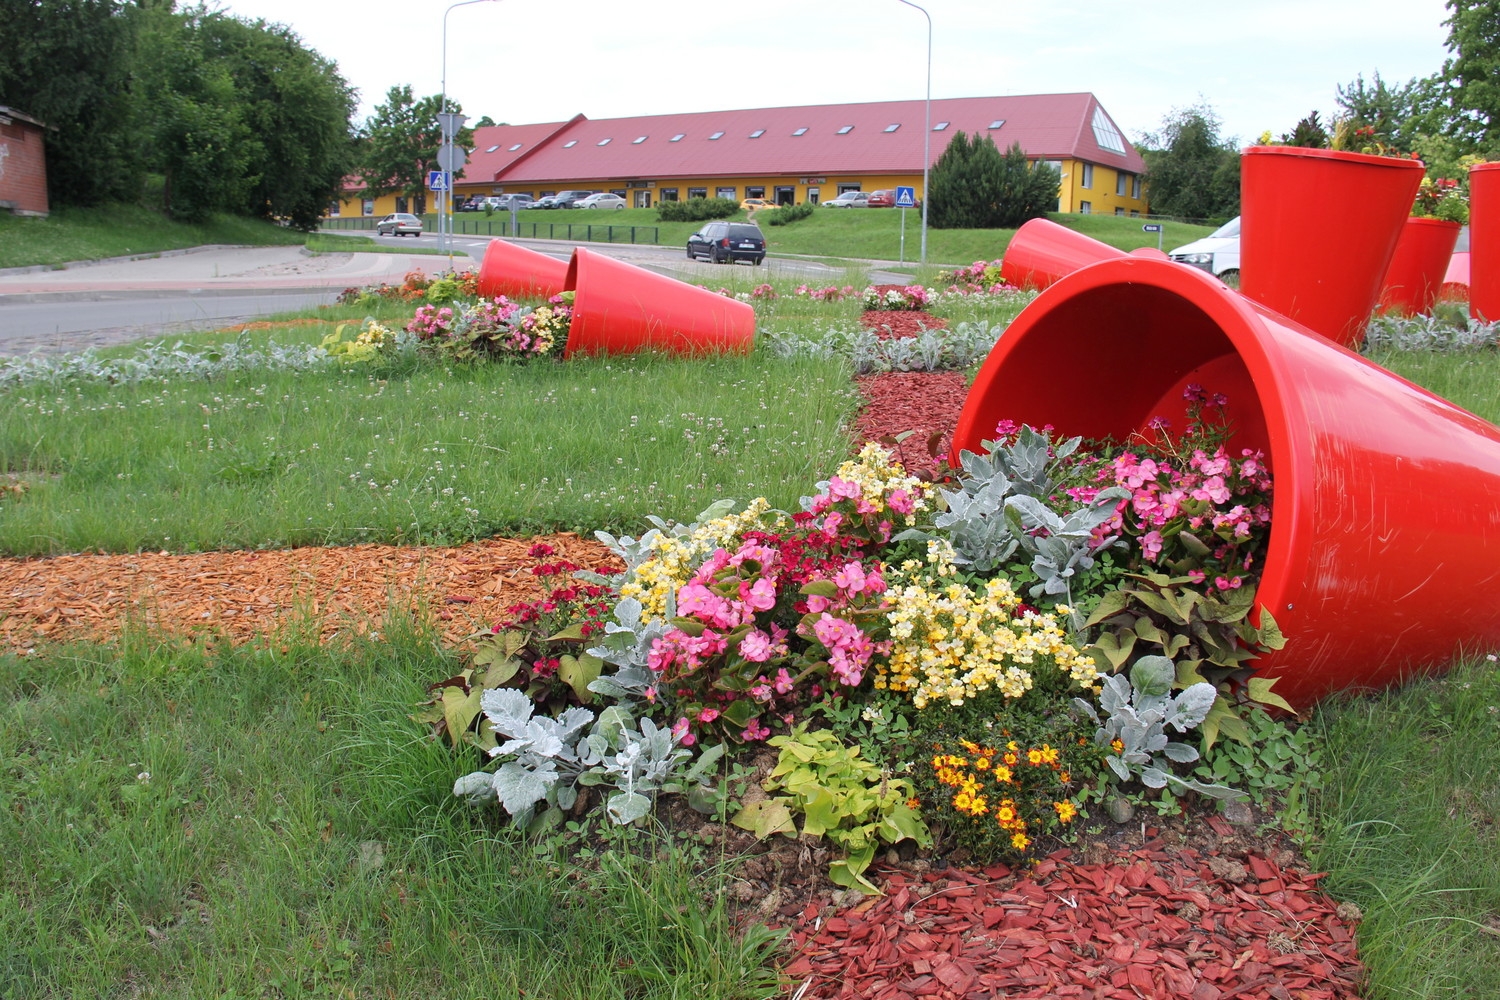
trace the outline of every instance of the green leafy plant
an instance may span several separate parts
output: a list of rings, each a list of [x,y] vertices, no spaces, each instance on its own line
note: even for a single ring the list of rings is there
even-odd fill
[[[931,846],[931,835],[919,815],[910,782],[894,777],[861,756],[860,748],[845,746],[831,730],[808,730],[804,723],[789,734],[771,738],[770,744],[779,748],[777,763],[762,786],[768,793],[783,792],[748,804],[730,821],[763,839],[775,835],[825,837],[844,850],[846,856],[831,863],[829,876],[835,883],[876,895],[880,890],[863,876],[879,844],[910,839],[922,846]]]
[[[784,226],[812,216],[815,211],[815,206],[811,203],[805,203],[798,205],[783,205],[761,217],[769,226]]]
[[[1249,742],[1223,741],[1205,751],[1193,773],[1198,779],[1243,789],[1256,806],[1275,815],[1279,826],[1299,841],[1311,835],[1313,828],[1308,799],[1323,789],[1322,751],[1315,741],[1313,732],[1308,726],[1291,726],[1256,706],[1242,717],[1249,735]]]

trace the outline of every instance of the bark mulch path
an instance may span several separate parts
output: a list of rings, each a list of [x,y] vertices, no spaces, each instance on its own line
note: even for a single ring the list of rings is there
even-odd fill
[[[1352,931],[1338,909],[1314,888],[1317,879],[1251,853],[1241,863],[1187,849],[1166,851],[1155,841],[1108,864],[1079,864],[1063,849],[1019,877],[1005,867],[920,873],[893,872],[884,880],[886,893],[829,918],[810,906],[798,916],[789,938],[798,953],[784,971],[807,985],[802,997],[884,1000],[913,997],[958,998],[1188,998],[1194,1000],[1340,1000],[1357,997],[1358,965]]]

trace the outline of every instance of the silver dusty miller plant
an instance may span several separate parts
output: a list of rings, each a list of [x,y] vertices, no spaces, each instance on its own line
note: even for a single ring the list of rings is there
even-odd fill
[[[541,803],[566,811],[576,804],[581,786],[613,786],[603,805],[612,822],[626,826],[648,815],[658,792],[684,792],[696,806],[706,801],[711,789],[711,770],[723,752],[722,744],[708,749],[689,765],[693,753],[677,744],[671,732],[642,717],[636,730],[629,714],[617,706],[606,709],[596,719],[592,710],[570,707],[555,718],[534,715],[534,702],[516,689],[490,689],[483,695],[482,710],[497,735],[507,739],[488,752],[503,761],[495,772],[477,771],[456,780],[453,793],[476,802],[498,801],[520,828],[530,825]]]
[[[1084,698],[1074,698],[1074,706],[1097,725],[1095,740],[1099,746],[1118,747],[1105,761],[1122,783],[1137,778],[1148,788],[1161,789],[1170,784],[1176,789],[1190,790],[1219,799],[1245,799],[1244,793],[1225,786],[1180,778],[1171,772],[1172,763],[1190,763],[1200,758],[1196,747],[1169,739],[1168,727],[1182,734],[1200,725],[1218,697],[1214,684],[1197,682],[1174,696],[1171,689],[1177,673],[1173,661],[1163,656],[1143,656],[1131,667],[1128,679],[1119,673],[1105,679],[1098,703],[1104,717]]]

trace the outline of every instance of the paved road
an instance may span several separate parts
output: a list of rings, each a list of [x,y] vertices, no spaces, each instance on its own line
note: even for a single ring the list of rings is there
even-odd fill
[[[412,255],[396,253],[340,253],[311,255],[299,247],[207,247],[136,258],[76,264],[61,269],[27,268],[0,271],[0,356],[64,353],[198,330],[225,327],[281,312],[301,310],[332,301],[343,288],[399,281],[412,268],[432,273],[478,266],[492,237],[454,235],[451,255]],[[727,267],[687,259],[682,249],[628,244],[587,244],[592,249],[666,275],[700,282],[730,275]],[[741,270],[814,284],[845,282],[847,269],[812,260],[769,258],[764,266],[734,265]],[[521,239],[517,244],[566,260],[575,244],[560,241]],[[393,249],[414,245],[436,250],[439,238],[430,232],[420,237],[375,237]],[[871,269],[869,281],[903,282],[905,275]]]

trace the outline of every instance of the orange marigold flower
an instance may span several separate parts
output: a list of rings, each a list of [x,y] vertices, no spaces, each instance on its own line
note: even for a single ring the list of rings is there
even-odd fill
[[[982,816],[986,814],[988,809],[988,804],[986,799],[982,796],[977,796],[973,798],[969,811],[974,816]]]
[[[1019,747],[1017,743],[1012,740],[1007,743],[1007,749],[1013,751],[1018,751]]]
[[[1012,801],[1007,799],[1002,801],[995,813],[996,820],[1003,826],[1013,822],[1016,816]]]
[[[920,808],[920,799],[913,797],[908,799],[906,803],[907,807],[913,810],[916,810]]]
[[[1110,746],[1117,755],[1123,753],[1124,747],[1123,741],[1118,737],[1111,741]]]
[[[1027,759],[1029,764],[1033,766],[1039,766],[1045,761],[1041,750],[1035,749],[1029,749],[1027,752]]]
[[[1070,822],[1077,815],[1077,809],[1071,801],[1053,802],[1053,807],[1057,811],[1060,821],[1064,823]]]
[[[1002,766],[998,766],[992,772],[997,783],[1006,784],[1013,782],[1012,772],[1009,767]]]
[[[1023,832],[1018,832],[1012,835],[1012,846],[1019,850],[1026,850],[1030,844],[1030,839]]]
[[[1067,784],[1071,783],[1071,775],[1069,771],[1064,770],[1059,773],[1059,779],[1063,784]]]
[[[962,747],[967,751],[971,753],[977,753],[981,750],[977,744],[965,739],[961,739],[959,742]]]
[[[1013,752],[1007,752],[1002,758],[1006,765],[1012,767],[1016,766],[1019,761],[1019,757],[1017,753]]]
[[[988,769],[990,765],[990,759],[986,757],[979,757],[975,762],[975,767],[980,770]]]

